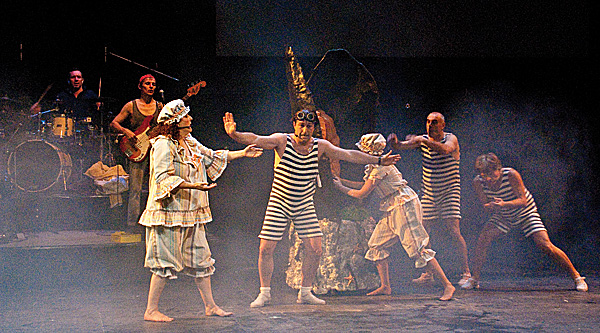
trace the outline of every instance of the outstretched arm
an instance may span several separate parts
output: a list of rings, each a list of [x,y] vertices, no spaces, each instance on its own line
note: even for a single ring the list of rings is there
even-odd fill
[[[408,150],[418,148],[420,145],[420,143],[414,140],[409,140],[409,138],[413,138],[417,136],[413,135],[409,135],[405,141],[400,141],[395,133],[391,133],[387,138],[387,142],[390,147],[395,150]]]
[[[257,146],[253,144],[248,146],[242,150],[233,151],[229,151],[227,157],[228,161],[232,161],[236,159],[244,157],[248,157],[255,158],[261,156],[263,152],[262,148],[255,147]]]
[[[362,199],[368,196],[375,188],[379,180],[369,179],[361,185],[363,186],[358,189],[353,189],[343,185],[343,182],[346,181],[336,177],[333,180],[334,184],[338,190],[350,196],[358,199]]]
[[[262,136],[255,134],[251,132],[238,132],[236,126],[233,115],[232,113],[226,112],[223,118],[224,127],[226,132],[231,138],[237,142],[247,145],[254,145],[257,147],[265,149],[276,149],[282,146],[285,146],[285,136],[281,134],[276,133],[268,136]]]
[[[334,181],[338,181],[342,184],[341,185],[348,187],[352,189],[359,189],[364,185],[364,181],[353,181],[349,180],[339,177],[335,176],[337,177],[334,177]]]
[[[187,182],[184,181],[175,188],[180,189],[193,189],[206,191],[211,189],[217,186],[217,185],[218,184],[214,183],[209,184],[204,182],[195,183],[191,183]]]
[[[454,153],[452,154],[457,154],[459,148],[458,141],[455,135],[448,135],[448,139],[443,143],[427,138],[423,136],[408,136],[407,138],[408,142],[416,142],[417,146],[423,143],[429,148],[439,153],[444,155]]]
[[[370,155],[357,150],[349,150],[337,147],[325,140],[319,140],[319,158],[324,154],[333,159],[342,160],[353,163],[360,164],[368,164],[391,165],[400,160],[400,155],[391,155],[391,151],[384,155],[378,156]]]

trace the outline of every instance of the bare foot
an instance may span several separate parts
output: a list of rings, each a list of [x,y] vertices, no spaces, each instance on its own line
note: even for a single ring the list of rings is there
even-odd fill
[[[454,286],[450,284],[444,288],[444,292],[442,296],[438,299],[442,301],[447,301],[451,300],[455,291],[455,287]]]
[[[391,287],[387,286],[382,286],[367,294],[368,296],[385,295],[391,295]]]
[[[205,311],[206,316],[216,316],[225,317],[230,316],[234,313],[231,312],[227,312],[221,309],[220,307],[216,306],[212,308],[206,308]]]
[[[167,316],[156,310],[157,311],[150,311],[146,310],[144,314],[144,320],[148,321],[163,322],[168,322],[173,321],[173,318]]]

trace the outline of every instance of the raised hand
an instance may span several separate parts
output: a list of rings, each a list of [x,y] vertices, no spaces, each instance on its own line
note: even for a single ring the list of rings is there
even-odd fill
[[[233,115],[232,113],[226,112],[223,118],[224,127],[227,134],[230,135],[235,132],[236,132],[236,124],[234,120]]]
[[[387,143],[391,145],[395,145],[398,144],[399,141],[397,135],[394,133],[392,133],[388,135],[387,139]]]

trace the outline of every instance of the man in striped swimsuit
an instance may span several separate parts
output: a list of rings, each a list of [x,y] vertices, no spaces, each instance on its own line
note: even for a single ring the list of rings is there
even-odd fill
[[[276,152],[274,171],[274,179],[261,233],[258,265],[261,285],[258,297],[251,303],[251,307],[262,307],[271,301],[270,287],[273,270],[273,254],[278,241],[282,239],[284,231],[290,221],[293,221],[299,237],[303,240],[305,255],[302,266],[302,286],[299,292],[297,302],[309,304],[325,304],[325,301],[314,296],[311,292],[316,275],[322,250],[322,235],[314,207],[313,196],[315,192],[318,173],[318,160],[326,156],[333,160],[342,160],[359,164],[372,164],[389,165],[394,164],[400,159],[400,155],[390,155],[374,156],[355,150],[342,149],[325,140],[319,140],[312,137],[318,119],[315,111],[301,110],[294,114],[293,121],[294,134],[276,133],[264,137],[250,132],[238,132],[232,113],[226,113],[223,118],[225,130],[230,137],[239,143],[252,144],[264,149],[272,149]]]
[[[487,250],[491,243],[500,236],[507,233],[511,228],[520,228],[526,237],[531,237],[538,248],[553,259],[564,269],[568,272],[573,279],[577,290],[584,292],[588,290],[587,284],[574,267],[567,255],[550,241],[547,231],[540,217],[533,197],[525,187],[520,174],[512,168],[503,168],[500,161],[494,153],[489,153],[480,156],[476,159],[475,168],[478,175],[473,182],[475,191],[485,210],[491,213],[490,219],[481,232],[478,239],[473,260],[473,275],[461,288],[466,289],[478,288],[481,269],[485,261]]]
[[[471,276],[468,264],[468,256],[466,243],[460,231],[460,175],[459,171],[460,153],[459,144],[455,134],[444,132],[445,124],[444,116],[437,112],[433,112],[428,115],[426,123],[427,135],[408,135],[405,141],[399,141],[395,133],[389,134],[388,139],[393,149],[404,150],[420,148],[422,156],[422,194],[421,201],[423,209],[423,223],[429,233],[432,227],[441,227],[437,224],[432,223],[438,220],[449,233],[459,253],[462,275],[457,285],[463,285]],[[425,283],[433,281],[433,275],[424,272],[418,279],[412,280],[416,283]]]

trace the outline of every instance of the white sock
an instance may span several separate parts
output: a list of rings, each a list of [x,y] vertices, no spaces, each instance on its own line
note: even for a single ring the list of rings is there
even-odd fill
[[[323,305],[327,303],[325,301],[320,299],[313,295],[311,291],[313,287],[301,287],[298,294],[298,298],[297,303],[304,304]]]
[[[253,308],[260,307],[262,307],[267,304],[270,303],[271,297],[270,290],[272,289],[269,287],[260,287],[260,291],[258,297],[249,305]]]
[[[266,296],[270,297],[271,296],[270,291],[271,291],[271,287],[260,287],[260,293],[265,295]]]
[[[299,296],[304,295],[311,293],[312,287],[307,287],[301,286],[301,288],[299,290]]]

